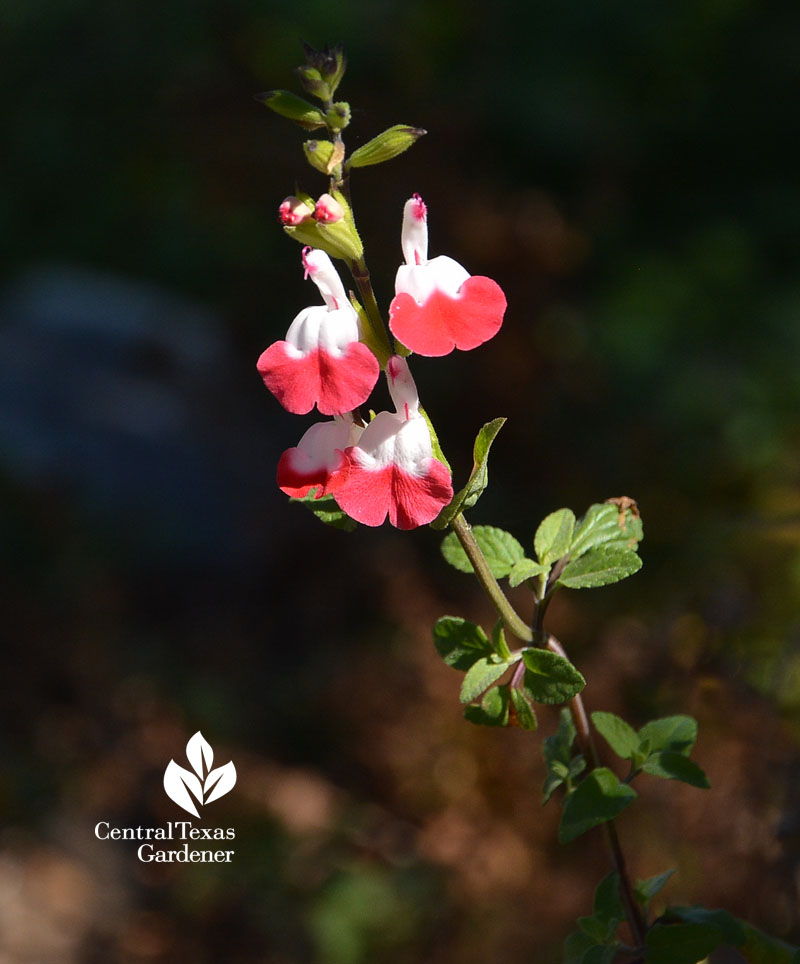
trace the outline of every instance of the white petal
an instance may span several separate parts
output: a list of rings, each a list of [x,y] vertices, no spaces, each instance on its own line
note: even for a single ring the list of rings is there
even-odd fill
[[[297,471],[310,472],[323,468],[330,471],[337,467],[340,460],[337,450],[342,451],[350,445],[355,444],[363,430],[360,426],[355,426],[353,422],[342,418],[338,418],[331,421],[314,423],[304,434],[297,445],[298,452],[295,467]]]
[[[290,326],[285,339],[289,346],[288,353],[300,357],[320,348],[334,357],[340,357],[348,345],[359,340],[358,316],[348,301],[340,309],[330,310],[324,306],[313,306],[305,309],[298,314]]]
[[[401,239],[403,255],[407,265],[415,265],[424,264],[427,259],[428,239],[426,207],[420,196],[416,195],[405,203]]]
[[[418,265],[401,265],[397,272],[395,284],[396,294],[409,293],[421,306],[435,290],[439,290],[451,297],[456,297],[461,286],[470,276],[464,267],[448,256],[439,256],[424,264]]]
[[[407,419],[418,414],[419,400],[417,389],[406,359],[398,355],[390,357],[386,369],[388,388],[398,414]]]
[[[368,425],[352,453],[362,467],[370,471],[377,471],[393,465],[400,467],[408,474],[420,476],[426,474],[428,461],[432,455],[432,447],[429,429],[423,417],[418,415],[409,419],[395,413],[381,412]]]
[[[343,284],[329,256],[323,251],[319,249],[306,249],[303,254],[303,263],[311,279],[317,286],[327,306],[332,309],[339,308],[349,303]]]

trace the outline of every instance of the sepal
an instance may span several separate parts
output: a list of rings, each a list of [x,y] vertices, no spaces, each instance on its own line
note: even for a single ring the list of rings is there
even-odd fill
[[[405,151],[427,132],[421,128],[417,128],[406,125],[398,124],[384,131],[354,151],[346,163],[346,169],[363,167],[378,164],[392,159]]]
[[[278,114],[291,120],[307,130],[312,130],[326,126],[326,119],[324,113],[313,105],[288,91],[276,90],[257,94],[254,98]]]

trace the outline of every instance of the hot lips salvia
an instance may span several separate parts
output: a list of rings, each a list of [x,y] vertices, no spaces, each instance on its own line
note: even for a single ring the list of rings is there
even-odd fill
[[[316,409],[334,419],[313,424],[294,447],[283,453],[278,465],[278,485],[288,496],[334,496],[341,509],[357,521],[373,527],[387,520],[400,529],[409,529],[432,522],[454,496],[449,468],[434,456],[430,430],[420,408],[418,393],[406,359],[393,354],[384,368],[395,411],[380,411],[366,426],[359,412],[378,380],[382,366],[364,341],[359,318],[327,253],[307,247],[302,253],[306,274],[317,286],[325,303],[302,310],[291,324],[285,339],[274,343],[260,356],[257,367],[266,385],[287,410],[302,415]],[[427,260],[427,210],[419,195],[415,195],[405,204],[402,233],[403,265],[397,270],[396,293],[389,310],[391,333],[409,350],[429,357],[474,348],[491,338],[501,325],[507,301],[501,289],[492,279],[471,276],[459,263],[445,256]]]

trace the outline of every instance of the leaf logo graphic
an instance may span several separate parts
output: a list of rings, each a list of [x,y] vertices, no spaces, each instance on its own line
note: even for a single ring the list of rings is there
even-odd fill
[[[212,748],[199,730],[189,740],[186,747],[186,755],[192,771],[180,766],[172,759],[167,767],[164,776],[164,787],[167,794],[172,800],[195,817],[200,817],[197,807],[210,803],[229,792],[236,783],[236,772],[234,764],[230,761],[222,766],[212,769],[214,756]]]

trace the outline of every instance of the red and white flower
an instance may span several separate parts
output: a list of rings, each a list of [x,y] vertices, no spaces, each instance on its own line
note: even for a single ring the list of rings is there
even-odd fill
[[[354,410],[367,399],[380,373],[379,362],[369,348],[359,341],[360,333],[358,316],[348,299],[341,281],[328,255],[320,249],[304,248],[303,261],[307,273],[318,287],[326,304],[304,308],[293,321],[284,340],[276,342],[263,352],[258,361],[257,367],[267,387],[288,411],[298,414],[308,413],[316,405],[321,414],[336,415]]]
[[[472,276],[457,262],[446,255],[427,260],[428,235],[426,206],[418,194],[405,203],[402,233],[402,246],[405,263],[398,270],[395,283],[396,295],[390,306],[390,328],[401,343],[416,353],[427,356],[442,356],[457,348],[468,351],[493,337],[501,326],[506,306],[506,298],[498,284],[487,277]]]
[[[450,470],[433,456],[430,432],[426,421],[420,412],[417,390],[405,359],[394,355],[387,363],[387,377],[396,412],[380,412],[366,427],[357,443],[344,451],[348,463],[342,469],[343,482],[335,494],[337,502],[344,511],[357,521],[369,526],[380,526],[388,515],[390,523],[400,529],[411,529],[431,522],[452,499],[453,493]]]
[[[287,495],[301,498],[307,495],[313,487],[317,489],[314,497],[318,499],[334,492],[345,481],[341,470],[346,464],[344,450],[358,442],[364,427],[355,424],[350,414],[336,417],[331,421],[314,423],[304,434],[296,447],[285,450],[279,461],[277,471],[278,486]]]

